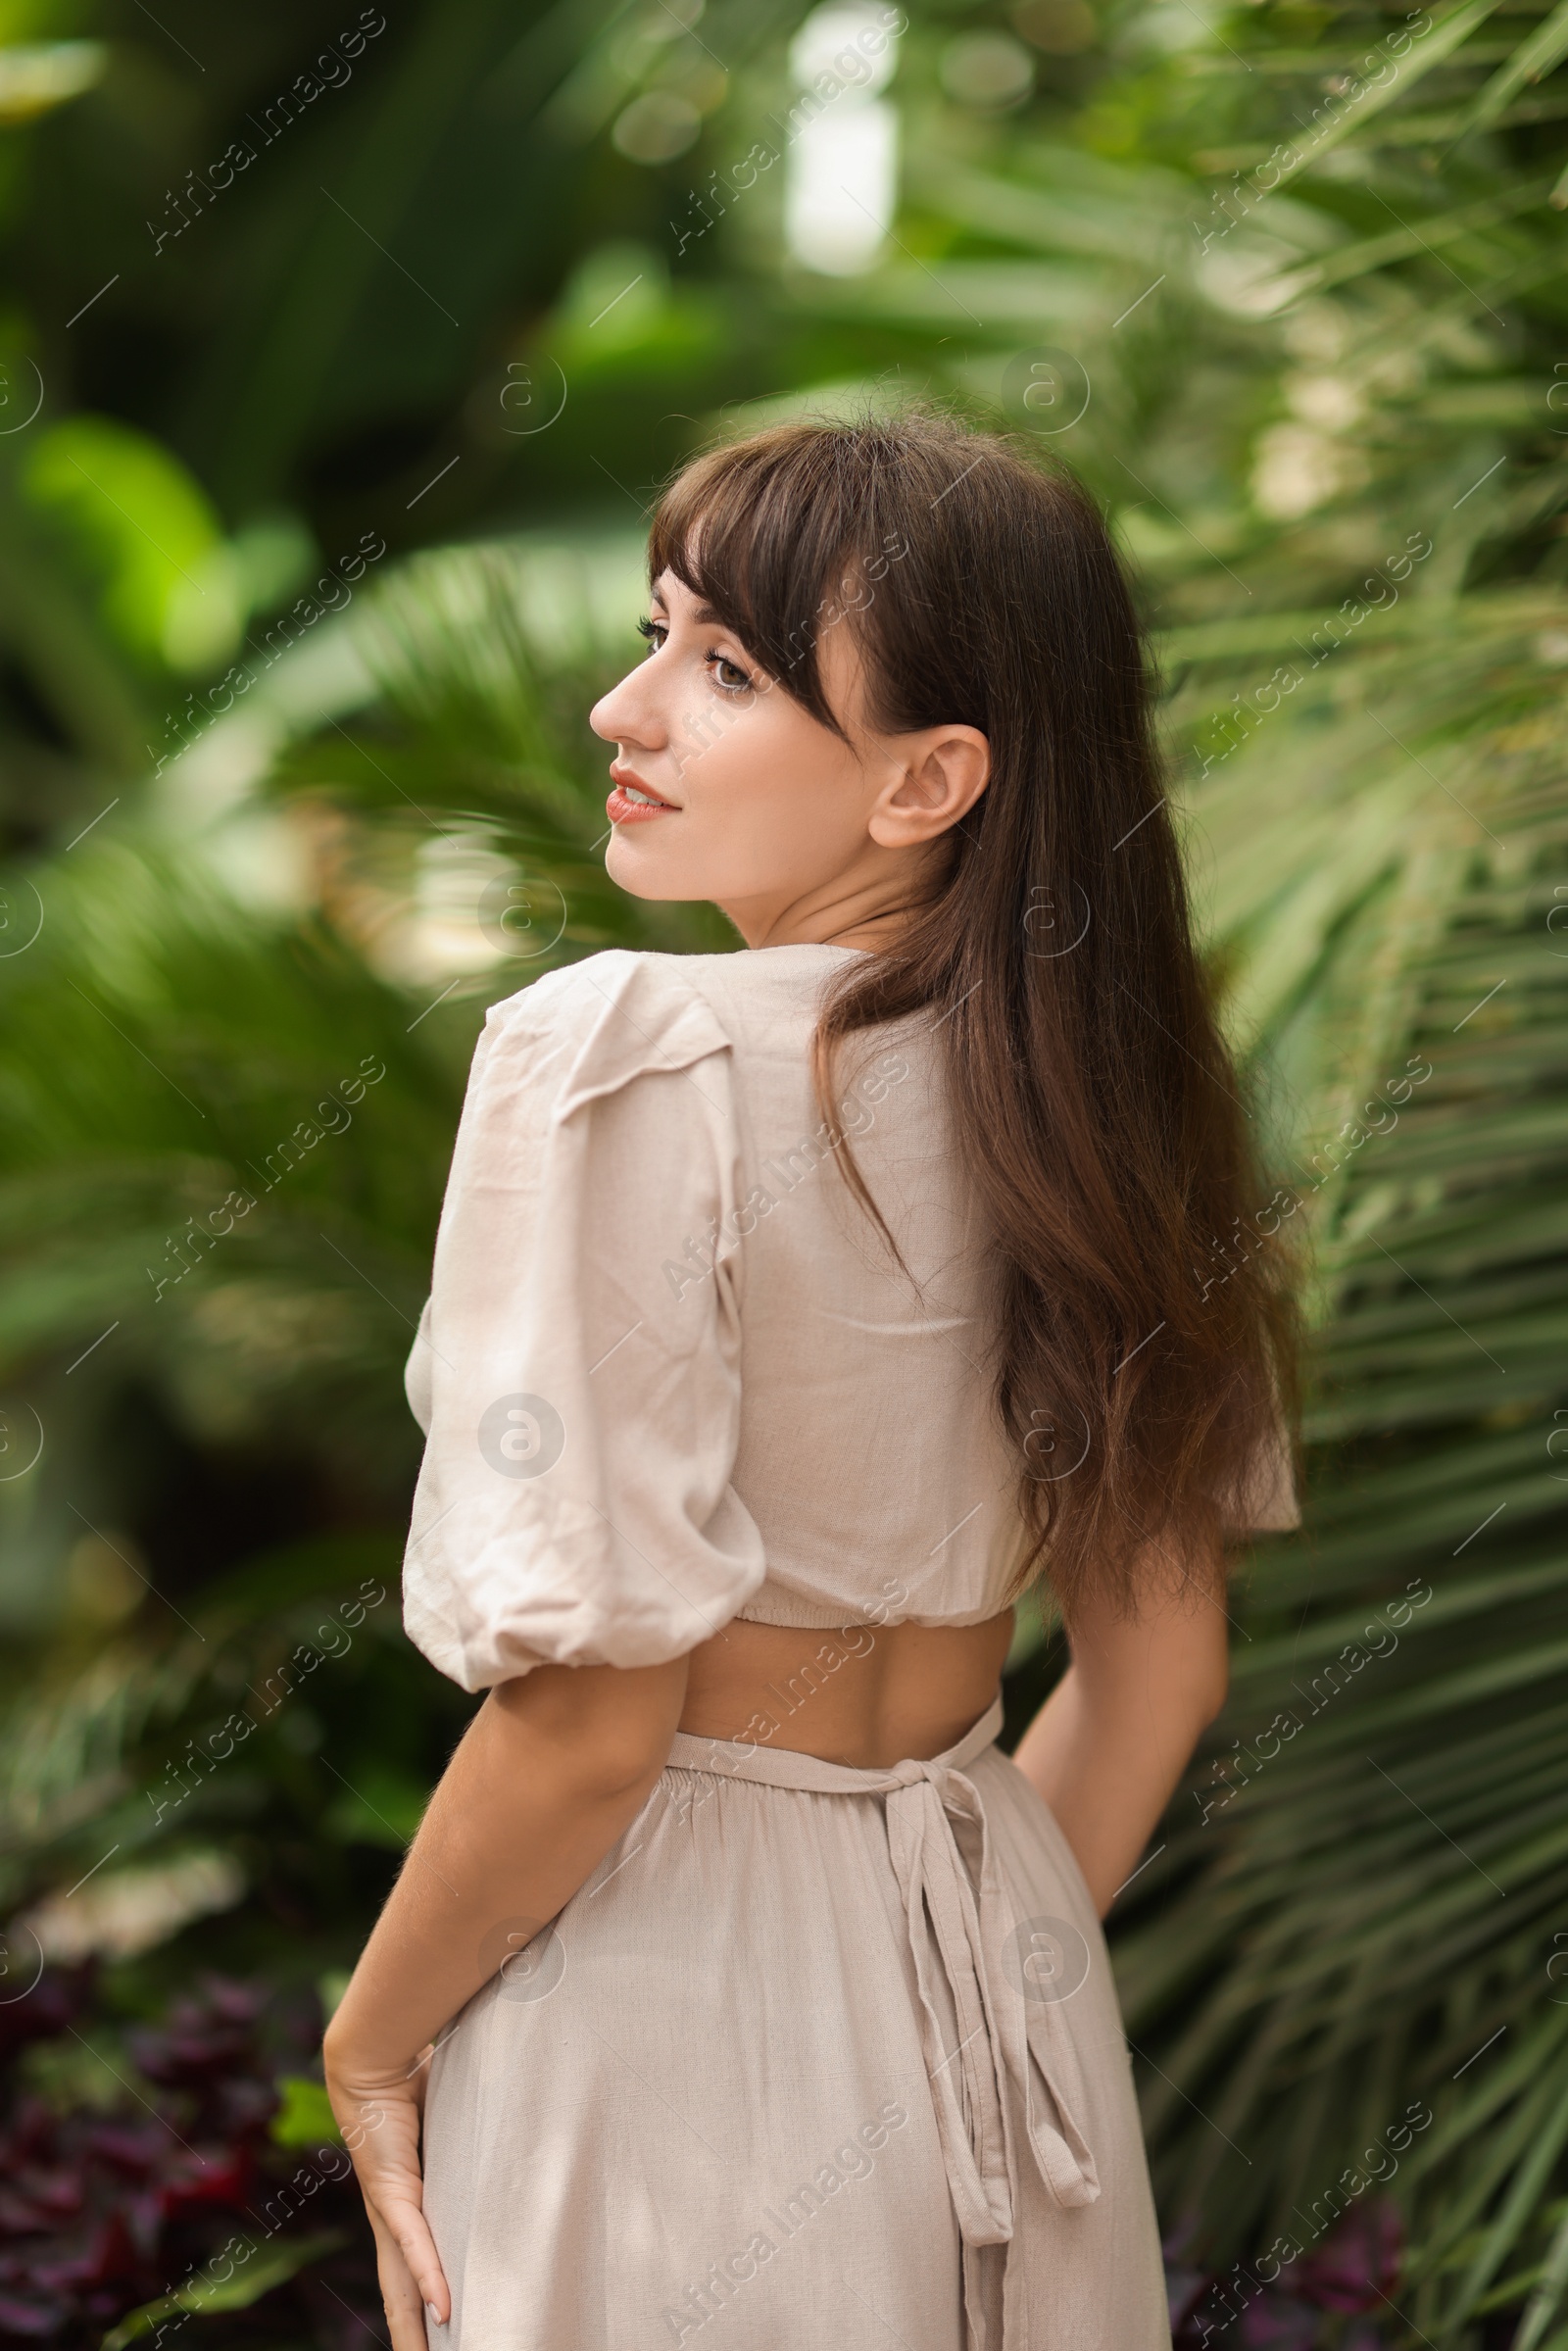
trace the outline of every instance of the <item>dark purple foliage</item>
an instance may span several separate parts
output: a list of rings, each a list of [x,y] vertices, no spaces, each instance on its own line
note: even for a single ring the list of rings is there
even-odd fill
[[[274,2073],[301,2069],[311,2033],[281,2047],[265,1990],[208,1976],[196,1993],[173,2000],[160,2023],[133,2028],[123,2036],[130,2063],[157,2094],[151,2102],[129,2087],[112,2109],[61,2112],[18,2082],[16,2060],[29,2043],[89,2032],[95,2021],[93,1969],[46,1972],[31,1993],[0,2010],[0,2341],[47,2344],[51,2351],[93,2351],[124,2314],[176,2288],[233,2237],[261,2241],[278,2233],[260,2215],[264,2203],[299,2167],[300,2157],[272,2144],[268,2128],[279,2104]],[[304,2233],[342,2229],[348,2246],[313,2278],[292,2280],[270,2305],[263,2327],[276,2339],[276,2301],[291,2298],[289,2336],[343,2351],[366,2351],[377,2304],[363,2214],[352,2182],[314,2175],[310,2207],[283,2225]],[[246,2311],[190,2322],[189,2345],[251,2340],[257,2324]],[[318,2282],[331,2270],[332,2293]]]
[[[1404,2252],[1398,2209],[1386,2200],[1348,2209],[1323,2237],[1281,2269],[1271,2262],[1267,2284],[1245,2262],[1221,2274],[1202,2270],[1191,2257],[1199,2227],[1189,2220],[1165,2242],[1166,2278],[1174,2351],[1379,2351],[1389,2336],[1377,2321],[1386,2316],[1397,2323],[1393,2310]]]
[[[1348,2210],[1319,2245],[1304,2253],[1293,2269],[1299,2281],[1298,2290],[1329,2311],[1357,2315],[1385,2307],[1396,2291],[1403,2255],[1402,2229],[1396,2208],[1386,2199]]]

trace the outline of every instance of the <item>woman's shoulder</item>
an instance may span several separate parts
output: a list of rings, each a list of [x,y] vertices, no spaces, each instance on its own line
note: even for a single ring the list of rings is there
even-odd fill
[[[490,1007],[486,1027],[533,1036],[600,1033],[632,1051],[641,1026],[658,1035],[679,1027],[703,1029],[705,1013],[738,1043],[755,1020],[788,1010],[814,1014],[825,981],[849,950],[803,945],[763,950],[686,955],[612,948],[556,967]]]
[[[530,1092],[548,1091],[555,1119],[564,1119],[585,1102],[614,1091],[645,1072],[680,1070],[731,1047],[732,1041],[692,967],[723,959],[612,949],[553,968],[512,996],[490,1005],[473,1066],[504,1082],[509,1069],[525,1078]]]

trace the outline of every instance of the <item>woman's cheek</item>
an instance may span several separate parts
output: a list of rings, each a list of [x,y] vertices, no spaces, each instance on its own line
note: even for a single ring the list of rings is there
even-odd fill
[[[833,875],[858,849],[853,768],[838,740],[781,691],[759,692],[729,704],[707,689],[703,697],[684,690],[662,715],[665,740],[679,760],[679,777],[666,785],[680,806],[678,815],[615,827],[606,859],[611,879],[636,897],[705,900],[726,906],[795,894]],[[660,778],[670,776],[674,761],[664,759],[656,770]]]

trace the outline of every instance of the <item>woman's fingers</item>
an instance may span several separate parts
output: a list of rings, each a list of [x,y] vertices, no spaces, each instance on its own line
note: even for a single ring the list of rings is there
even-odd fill
[[[378,2260],[378,2276],[392,2351],[428,2351],[428,2337],[424,2311],[413,2280],[393,2244],[390,2249],[394,2259],[391,2263],[384,2254]]]
[[[419,2205],[406,2197],[383,2191],[381,2198],[381,2215],[393,2237],[403,2263],[422,2303],[429,2306],[438,2322],[445,2325],[451,2316],[451,2297],[431,2232]]]
[[[353,2137],[344,2130],[375,2236],[383,2296],[394,2330],[394,2351],[426,2351],[425,2310],[442,2326],[451,2320],[451,2297],[431,2231],[423,2214],[419,2140],[424,2084],[423,2061],[394,2081],[347,2080],[329,2069],[328,2089],[339,2120],[353,2126]]]
[[[442,2301],[427,2303],[391,2224],[371,2206],[367,2205],[376,2243],[378,2279],[391,2336],[392,2351],[428,2351],[427,2312],[443,2324],[450,2318],[450,2301],[442,2278]]]

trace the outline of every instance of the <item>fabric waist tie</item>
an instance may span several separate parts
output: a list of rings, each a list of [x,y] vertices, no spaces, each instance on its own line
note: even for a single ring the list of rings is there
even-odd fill
[[[1091,2204],[1101,2193],[1095,2160],[1078,2125],[1085,2108],[1083,2075],[1061,2000],[1028,1995],[1029,1955],[1018,1940],[994,1860],[980,1792],[964,1768],[994,1743],[1004,1720],[1000,1695],[957,1743],[931,1760],[907,1759],[886,1769],[855,1770],[797,1751],[676,1734],[668,1760],[672,1767],[749,1783],[819,1793],[884,1798],[890,1861],[902,1895],[921,2005],[921,2036],[947,2176],[964,2247],[1006,2244],[1014,2234],[1019,2150],[1026,2144],[1045,2186],[1059,2206]],[[957,2024],[957,2046],[946,2050],[932,1990],[937,1968],[945,1975]],[[993,1977],[1012,1936],[1016,1963],[1000,1986]],[[966,1863],[959,1837],[970,1849],[974,1868]]]

